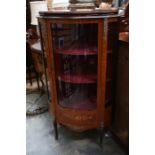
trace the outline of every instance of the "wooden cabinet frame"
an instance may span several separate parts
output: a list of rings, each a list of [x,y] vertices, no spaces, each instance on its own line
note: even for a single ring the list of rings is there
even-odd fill
[[[106,72],[107,67],[108,35],[109,23],[117,23],[118,19],[117,15],[112,15],[100,16],[102,15],[94,16],[77,16],[71,17],[73,16],[62,17],[58,15],[53,16],[40,16],[38,19],[40,28],[42,44],[42,49],[44,52],[46,56],[48,69],[48,76],[50,84],[50,88],[52,96],[52,99],[49,100],[49,109],[50,113],[54,116],[54,124],[56,135],[56,139],[58,138],[57,129],[57,123],[63,124],[67,126],[73,127],[80,127],[80,128],[85,130],[93,128],[100,128],[101,130],[101,134],[103,130],[102,129],[109,126],[111,119],[111,114],[112,106],[105,107],[106,103],[106,79],[107,81]],[[51,24],[54,24],[52,23],[67,24],[89,24],[94,23],[98,24],[98,55],[97,78],[97,108],[93,110],[86,110],[70,109],[61,107],[58,103],[56,81],[55,66],[55,62],[53,49],[52,44],[52,37]],[[102,135],[101,135],[100,140],[102,143]],[[116,34],[117,36],[117,31]]]

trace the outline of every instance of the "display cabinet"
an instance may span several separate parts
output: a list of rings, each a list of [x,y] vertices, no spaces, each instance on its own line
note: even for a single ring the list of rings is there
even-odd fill
[[[113,101],[114,73],[114,69],[117,51],[118,29],[118,19],[117,10],[108,10],[104,11],[80,12],[40,12],[40,16],[38,18],[41,36],[42,49],[45,57],[47,59],[48,73],[50,84],[49,112],[53,115],[54,119],[55,138],[58,138],[57,124],[62,124],[69,127],[82,131],[94,128],[100,129],[100,141],[102,142],[103,129],[110,125],[112,105]]]

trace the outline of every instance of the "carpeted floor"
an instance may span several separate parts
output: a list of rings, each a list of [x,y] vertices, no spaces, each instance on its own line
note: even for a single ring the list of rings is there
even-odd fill
[[[42,113],[46,111],[48,111],[48,98],[45,86],[44,87],[44,88],[39,90],[38,87],[36,80],[33,80],[33,82],[31,86],[29,82],[27,82],[26,87],[26,114],[29,115],[34,115]],[[39,84],[41,89],[41,82]]]

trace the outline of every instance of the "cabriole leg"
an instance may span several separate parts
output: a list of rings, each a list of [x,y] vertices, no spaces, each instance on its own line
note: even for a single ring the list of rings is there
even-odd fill
[[[103,142],[104,132],[104,130],[103,123],[102,122],[99,130],[99,142],[102,147]]]
[[[58,140],[58,136],[57,123],[55,119],[53,122],[54,129],[55,139]]]

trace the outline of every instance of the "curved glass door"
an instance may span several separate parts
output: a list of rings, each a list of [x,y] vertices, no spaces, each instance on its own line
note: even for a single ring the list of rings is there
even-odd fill
[[[52,34],[52,42],[55,62],[56,80],[57,84],[57,88],[58,102],[62,107],[69,108],[85,110],[91,110],[97,108],[97,70],[98,38],[98,24],[51,24]]]

